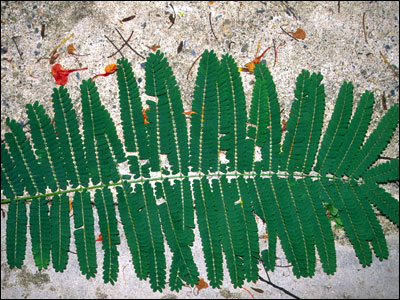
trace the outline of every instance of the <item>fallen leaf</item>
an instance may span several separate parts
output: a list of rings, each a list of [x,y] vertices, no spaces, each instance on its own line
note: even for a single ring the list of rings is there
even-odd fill
[[[49,61],[50,65],[54,64],[55,60],[59,57],[59,54],[58,53],[54,53],[50,59]]]
[[[250,288],[259,293],[263,293],[265,292],[261,289],[252,287]]]
[[[45,24],[42,24],[41,27],[41,37],[44,38],[45,36]]]
[[[68,54],[74,54],[75,49],[73,44],[69,44],[67,47],[67,50]]]
[[[170,23],[171,22],[173,25],[175,23],[175,19],[171,13],[169,16]]]
[[[102,236],[100,233],[98,237],[96,240],[97,241],[104,241],[102,240]]]
[[[281,124],[282,122],[282,127],[281,132],[285,131],[287,127],[287,123],[286,120],[282,119]]]
[[[178,47],[177,51],[178,55],[183,49],[183,41],[181,41]]]
[[[135,18],[135,15],[134,15],[127,17],[121,20],[120,19],[120,23],[129,21]]]
[[[69,201],[69,211],[70,213],[73,209],[72,201],[70,199]]]
[[[294,32],[291,32],[292,36],[297,39],[304,39],[306,38],[306,34],[303,29],[299,28],[298,28],[296,32],[292,33]]]

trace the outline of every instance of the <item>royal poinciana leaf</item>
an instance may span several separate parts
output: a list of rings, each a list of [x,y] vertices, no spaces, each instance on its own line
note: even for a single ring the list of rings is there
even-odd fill
[[[323,136],[325,94],[321,74],[303,70],[298,76],[286,131],[281,130],[280,109],[274,81],[267,67],[256,63],[254,70],[255,81],[248,117],[241,77],[234,59],[226,53],[220,61],[214,52],[205,50],[200,61],[193,96],[192,110],[185,114],[176,80],[165,56],[159,51],[150,54],[146,62],[146,78],[145,93],[154,99],[142,98],[130,63],[125,58],[118,61],[117,77],[123,138],[118,136],[115,122],[103,105],[94,80],[83,80],[81,87],[82,110],[76,112],[66,89],[62,85],[52,93],[54,114],[47,114],[38,102],[27,106],[30,131],[29,138],[15,120],[6,120],[10,130],[1,146],[1,189],[9,205],[6,236],[7,260],[11,268],[22,268],[26,247],[28,221],[34,260],[39,270],[47,268],[51,262],[57,272],[67,268],[71,229],[74,233],[78,261],[81,272],[89,279],[97,274],[96,241],[101,242],[104,255],[102,274],[104,281],[113,284],[117,281],[120,234],[124,231],[136,274],[140,280],[149,279],[153,291],[162,291],[168,281],[170,288],[178,291],[185,285],[196,286],[199,290],[207,286],[202,277],[215,289],[223,283],[223,255],[233,286],[240,287],[247,281],[257,282],[260,257],[266,270],[274,270],[278,237],[295,276],[313,277],[317,262],[316,251],[325,274],[334,274],[337,266],[334,239],[325,205],[334,206],[361,265],[366,266],[372,264],[372,252],[381,260],[389,255],[383,231],[373,210],[373,206],[398,226],[399,222],[399,202],[383,189],[381,184],[399,179],[399,161],[395,158],[383,164],[375,163],[389,142],[398,123],[399,108],[397,104],[388,109],[375,129],[367,138],[374,102],[373,92],[365,91],[353,113],[353,83],[344,82],[339,92],[333,113]],[[268,238],[267,248],[259,243],[256,218],[260,218],[265,225],[263,232]],[[203,254],[193,253],[194,226],[199,230]],[[195,262],[197,256],[204,256],[207,274],[200,274]],[[94,226],[94,210],[98,211],[100,234],[96,240]],[[172,261],[167,270],[164,238],[170,250]],[[120,164],[126,161],[130,174],[121,174]],[[187,127],[186,116],[190,116],[190,128]],[[71,202],[74,218],[70,218]]]

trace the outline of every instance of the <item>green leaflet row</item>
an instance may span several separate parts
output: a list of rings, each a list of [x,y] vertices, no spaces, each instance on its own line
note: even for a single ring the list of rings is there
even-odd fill
[[[138,85],[130,63],[125,59],[118,60],[117,78],[122,136],[118,136],[115,122],[103,105],[94,82],[83,80],[81,86],[81,112],[74,109],[67,89],[62,86],[52,94],[54,115],[52,120],[39,103],[26,104],[30,131],[29,138],[17,121],[6,119],[9,129],[1,146],[1,188],[8,204],[6,240],[8,265],[21,269],[26,253],[27,231],[31,238],[34,261],[39,270],[52,265],[56,271],[63,271],[67,266],[73,235],[81,273],[89,279],[101,273],[105,282],[113,284],[118,280],[120,236],[125,233],[135,272],[139,279],[148,280],[153,291],[162,291],[168,283],[172,290],[179,290],[185,285],[194,285],[204,276],[213,288],[221,287],[223,279],[223,256],[234,287],[258,280],[260,259],[266,270],[274,271],[278,238],[295,275],[301,278],[314,276],[317,254],[325,274],[334,274],[337,266],[334,237],[324,204],[335,206],[361,265],[366,266],[372,264],[372,252],[381,260],[389,256],[384,234],[373,208],[377,209],[395,224],[399,225],[399,203],[380,186],[399,179],[399,160],[395,159],[376,165],[379,156],[389,143],[398,123],[399,108],[396,104],[386,111],[376,128],[366,137],[374,105],[374,94],[366,90],[358,101],[353,98],[353,83],[344,82],[338,93],[334,110],[323,136],[325,94],[321,74],[303,70],[298,77],[286,130],[281,129],[280,105],[271,73],[265,65],[259,63],[254,70],[255,80],[248,113],[240,74],[233,58],[226,54],[219,60],[214,52],[205,50],[200,61],[194,90],[190,118],[184,111],[179,89],[171,68],[161,52],[149,55],[145,65],[146,80],[144,90],[150,98],[141,99]],[[196,225],[199,230],[207,274],[199,274],[192,249]],[[94,228],[94,209],[98,213],[104,259],[101,272],[97,267]],[[262,222],[268,237],[267,246],[260,246],[256,221]],[[165,240],[173,255],[167,272]],[[352,110],[354,100],[359,104]]]

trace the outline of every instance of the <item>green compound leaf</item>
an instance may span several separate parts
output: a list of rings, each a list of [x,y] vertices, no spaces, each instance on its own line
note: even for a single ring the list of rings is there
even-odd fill
[[[39,270],[47,268],[51,259],[54,269],[61,272],[67,267],[70,245],[72,221],[77,258],[81,273],[89,279],[97,275],[97,256],[103,257],[102,277],[105,283],[115,284],[120,270],[118,246],[123,228],[136,275],[141,280],[148,280],[153,291],[162,292],[168,282],[170,290],[178,291],[186,286],[194,286],[205,276],[212,288],[221,288],[223,281],[223,256],[233,287],[241,287],[246,282],[257,282],[261,263],[267,271],[274,271],[278,238],[295,277],[312,277],[319,261],[325,273],[333,275],[337,267],[334,238],[327,209],[335,220],[339,218],[362,266],[371,265],[373,252],[380,261],[390,256],[384,234],[373,207],[398,226],[399,222],[399,202],[380,185],[399,180],[399,159],[394,158],[384,163],[376,163],[398,126],[399,105],[393,105],[384,115],[376,128],[369,128],[374,104],[374,93],[366,91],[359,100],[353,99],[353,83],[343,82],[324,134],[325,93],[321,74],[303,70],[297,80],[286,130],[281,129],[281,110],[273,77],[265,64],[256,64],[254,71],[255,81],[247,108],[241,77],[235,59],[226,53],[220,61],[214,51],[206,50],[201,56],[190,109],[183,103],[176,79],[164,54],[159,51],[149,54],[145,64],[145,85],[142,91],[128,59],[119,59],[116,77],[119,99],[118,122],[103,105],[95,83],[91,79],[81,81],[81,110],[75,110],[67,90],[64,86],[53,90],[52,98],[54,114],[46,112],[38,102],[27,105],[29,129],[24,130],[17,120],[5,120],[10,131],[5,133],[1,149],[1,187],[8,206],[6,235],[7,261],[11,268],[21,268],[25,257],[28,223],[32,242],[32,254]],[[96,252],[95,227],[96,217],[102,238],[102,251]],[[198,256],[204,256],[207,274],[201,274],[195,262]],[[202,253],[194,252],[195,242],[201,242]],[[200,239],[195,241],[195,228],[200,233]]]

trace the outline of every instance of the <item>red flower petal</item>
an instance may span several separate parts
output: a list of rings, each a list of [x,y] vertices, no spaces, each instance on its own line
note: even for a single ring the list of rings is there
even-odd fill
[[[56,82],[56,84],[60,85],[64,85],[67,83],[68,79],[68,75],[73,72],[82,70],[86,70],[89,68],[74,69],[70,69],[72,70],[64,69],[60,64],[56,64],[52,67],[51,71],[54,78]]]

